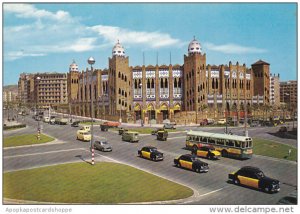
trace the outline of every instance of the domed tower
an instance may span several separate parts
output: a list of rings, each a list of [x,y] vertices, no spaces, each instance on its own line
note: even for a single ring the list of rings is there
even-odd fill
[[[109,60],[109,79],[108,83],[110,110],[110,115],[118,115],[124,117],[126,116],[126,112],[131,111],[132,106],[131,79],[131,74],[129,66],[129,58],[125,56],[125,50],[123,46],[118,41],[115,45],[112,50],[112,56]]]
[[[207,104],[206,89],[206,54],[203,54],[201,44],[195,38],[189,43],[188,50],[188,55],[184,55],[184,73],[183,71],[184,77],[184,111],[201,111],[201,106],[205,105]]]
[[[71,101],[77,99],[78,90],[78,86],[79,72],[78,66],[74,60],[73,60],[72,64],[70,64],[69,68],[69,72],[67,76],[67,80],[68,94],[68,100]]]

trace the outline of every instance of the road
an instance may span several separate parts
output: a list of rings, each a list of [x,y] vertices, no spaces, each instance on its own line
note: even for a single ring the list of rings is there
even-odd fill
[[[109,161],[115,161],[133,166],[140,169],[185,185],[191,187],[195,192],[195,196],[184,202],[188,204],[256,204],[274,204],[282,197],[296,189],[297,181],[297,164],[292,162],[278,160],[259,156],[255,156],[249,160],[244,161],[226,158],[217,161],[209,160],[203,160],[209,164],[210,169],[208,173],[200,174],[187,170],[176,168],[173,164],[173,159],[181,154],[191,153],[184,149],[185,141],[185,133],[169,133],[169,137],[166,142],[157,141],[154,136],[148,135],[141,136],[140,143],[130,143],[121,141],[121,137],[117,133],[109,132],[101,132],[98,125],[95,128],[95,138],[101,137],[105,137],[109,140],[113,147],[113,152],[104,153],[96,150],[96,163],[102,160]],[[56,164],[80,161],[90,161],[91,157],[89,150],[89,143],[76,140],[76,132],[78,128],[74,128],[69,125],[62,126],[43,123],[43,133],[47,134],[57,139],[54,143],[17,148],[4,149],[3,153],[4,157],[3,168],[4,172]],[[227,182],[228,173],[238,170],[242,166],[257,166],[263,170],[266,175],[280,180],[281,184],[281,191],[276,194],[269,194],[259,191],[234,185]],[[154,162],[138,157],[137,154],[138,149],[146,145],[150,145],[155,146],[164,153],[165,160],[159,162]],[[14,131],[4,132],[4,136],[9,136],[36,132],[37,122],[28,117],[24,120],[29,126],[24,129]],[[261,136],[266,134],[265,128],[249,128],[249,135]],[[222,128],[203,128],[206,130],[213,130],[217,132],[222,132]],[[244,130],[232,129],[232,132],[239,133]],[[204,129],[192,127],[187,129]],[[290,144],[297,143],[290,140]],[[281,141],[277,137],[275,141]]]

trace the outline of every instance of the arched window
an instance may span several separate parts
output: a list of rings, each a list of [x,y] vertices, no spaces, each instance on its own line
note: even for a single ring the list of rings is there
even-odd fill
[[[125,97],[127,97],[127,92],[125,92]]]
[[[215,89],[215,85],[214,78],[212,80],[212,89]]]
[[[147,83],[147,88],[150,88],[150,80],[148,78]]]
[[[175,78],[174,81],[174,88],[177,88],[177,78]]]
[[[124,90],[122,90],[122,96],[124,96]]]
[[[135,79],[134,82],[134,88],[137,89],[138,87],[137,79]]]
[[[181,78],[179,78],[178,85],[179,88],[181,88]]]
[[[164,84],[163,83],[163,79],[161,79],[160,87],[163,88]]]
[[[216,89],[218,89],[218,79],[216,79],[216,84],[215,82],[216,85]]]
[[[121,94],[121,89],[119,87],[119,94]]]
[[[154,79],[152,79],[151,82],[151,88],[154,88]]]
[[[123,80],[124,79],[124,75],[122,73],[121,79]]]
[[[141,80],[140,78],[138,82],[138,87],[141,88],[142,87]]]
[[[125,82],[127,82],[127,76],[125,76]]]
[[[118,74],[119,79],[121,76],[120,71]]]
[[[165,88],[168,88],[168,79],[165,79]]]
[[[121,104],[121,100],[119,98],[119,104]]]

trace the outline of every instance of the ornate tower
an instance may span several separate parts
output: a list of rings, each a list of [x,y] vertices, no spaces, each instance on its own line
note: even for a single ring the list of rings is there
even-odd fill
[[[132,107],[132,95],[130,91],[131,84],[131,74],[129,66],[129,58],[125,56],[125,51],[122,45],[118,41],[116,45],[112,48],[112,58],[109,58],[109,79],[108,83],[109,103],[109,113],[112,115],[119,115],[120,118],[125,116],[127,112],[131,111]]]
[[[78,85],[79,73],[78,66],[74,60],[73,60],[72,64],[69,67],[69,72],[67,76],[67,80],[68,94],[68,99],[70,103],[72,100],[76,100],[78,97]]]
[[[270,103],[270,78],[270,68],[269,70],[270,64],[261,60],[260,60],[255,63],[251,65],[253,73],[253,78],[254,86],[253,95],[256,96],[263,96],[263,102],[264,104],[269,105]]]
[[[206,54],[203,54],[202,51],[201,44],[194,38],[190,43],[188,47],[188,56],[184,55],[184,69],[183,73],[184,81],[184,107],[183,105],[185,111],[195,111],[197,112],[201,110],[201,106],[207,104],[206,73]]]

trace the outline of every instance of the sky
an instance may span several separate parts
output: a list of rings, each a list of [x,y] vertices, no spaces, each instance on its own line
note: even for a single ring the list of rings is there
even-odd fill
[[[271,74],[280,74],[280,81],[297,80],[297,5],[293,3],[178,3],[126,3],[100,3],[40,4],[36,3],[26,4],[2,4],[3,14],[3,85],[17,84],[20,73],[53,72],[67,73],[70,65],[74,59],[78,65],[80,72],[88,67],[87,59],[92,55],[96,61],[94,68],[104,69],[108,67],[108,59],[111,55],[112,48],[118,40],[124,47],[130,66],[143,65],[143,52],[145,57],[145,65],[156,65],[158,58],[158,65],[170,64],[170,52],[171,54],[171,64],[182,64],[190,41],[195,37],[201,44],[203,52],[206,53],[206,64],[217,65],[240,62],[250,68],[252,64],[261,59],[270,63]]]

